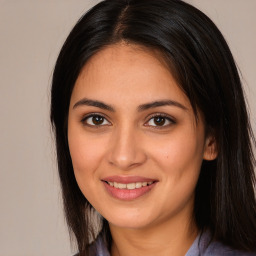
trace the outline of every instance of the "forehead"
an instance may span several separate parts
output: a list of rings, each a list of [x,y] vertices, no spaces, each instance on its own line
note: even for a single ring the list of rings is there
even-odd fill
[[[170,66],[167,62],[163,55],[158,49],[150,48],[140,45],[121,42],[121,43],[116,44],[108,46],[102,49],[91,57],[87,62],[80,73],[79,77],[84,76],[90,75],[96,72],[97,73],[106,74],[108,75],[109,69],[113,69],[117,72],[124,68],[128,71],[128,68],[135,73],[138,73],[139,70],[134,71],[133,67],[138,67],[140,64],[140,70],[145,72],[148,67],[149,62],[152,66],[153,65],[159,69],[168,73],[172,76]],[[101,67],[99,70],[99,65]]]
[[[169,93],[180,95],[182,98],[186,97],[179,87],[170,70],[170,68],[160,52],[156,50],[147,48],[142,46],[126,44],[123,43],[106,47],[91,57],[82,70],[75,84],[74,92],[83,90],[89,92],[96,90],[99,95],[108,91],[117,92],[121,90],[124,92],[131,90],[138,93],[142,92],[145,97],[150,94],[158,94],[160,96],[164,97],[169,90]]]

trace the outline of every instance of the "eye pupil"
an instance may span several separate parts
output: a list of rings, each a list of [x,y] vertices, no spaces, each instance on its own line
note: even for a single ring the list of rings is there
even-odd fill
[[[165,118],[163,117],[155,117],[154,120],[155,125],[160,126],[164,125],[165,123]]]
[[[93,124],[98,125],[102,124],[104,122],[104,118],[100,116],[95,116],[91,118],[93,119],[92,120]]]

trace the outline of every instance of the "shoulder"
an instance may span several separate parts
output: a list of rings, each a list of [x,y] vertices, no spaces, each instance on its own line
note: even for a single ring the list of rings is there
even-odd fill
[[[199,256],[197,255],[204,256],[215,256],[219,255],[228,256],[256,256],[256,253],[251,253],[235,250],[227,246],[222,244],[221,242],[215,241],[211,241],[211,237],[209,232],[204,232],[204,233],[198,236],[189,250],[185,256]]]
[[[198,236],[188,251],[185,256],[221,256],[219,255],[226,256],[256,256],[256,252],[254,253],[249,253],[235,250],[216,241],[211,241],[211,237],[209,232],[204,232],[203,234],[199,235]],[[110,256],[110,255],[103,240],[102,235],[99,235],[95,241],[90,245],[89,250],[91,256]],[[79,256],[79,254],[77,254],[73,256]]]
[[[90,254],[90,255],[95,256],[110,256],[110,255],[107,248],[103,238],[102,234],[100,234],[95,241],[91,244],[89,248]]]
[[[203,254],[205,256],[221,255],[230,256],[256,256],[256,253],[251,253],[235,250],[218,242],[212,242],[207,248]]]
[[[103,239],[102,235],[100,234],[94,242],[89,245],[89,255],[92,256],[110,256],[110,255],[106,246]],[[79,254],[75,254],[74,256],[79,256]]]

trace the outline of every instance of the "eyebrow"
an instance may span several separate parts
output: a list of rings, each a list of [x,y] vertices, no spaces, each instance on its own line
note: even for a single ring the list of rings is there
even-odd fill
[[[180,103],[176,101],[170,100],[159,100],[161,101],[156,101],[140,105],[137,108],[139,112],[147,110],[153,108],[164,106],[174,106],[180,108],[184,110],[188,110],[185,106]],[[110,105],[108,105],[100,101],[87,99],[88,98],[83,98],[74,104],[73,109],[74,109],[80,106],[92,106],[96,107],[113,112],[115,112],[115,108]]]
[[[115,112],[114,108],[113,107],[102,102],[96,100],[92,100],[85,98],[84,98],[80,100],[74,104],[73,109],[74,109],[80,106],[92,106],[100,108],[106,110],[113,112]]]
[[[185,106],[180,103],[176,101],[170,100],[159,100],[161,101],[157,101],[149,103],[148,103],[141,105],[138,107],[138,111],[143,111],[153,108],[164,106],[174,106],[180,108],[184,110],[188,110]]]

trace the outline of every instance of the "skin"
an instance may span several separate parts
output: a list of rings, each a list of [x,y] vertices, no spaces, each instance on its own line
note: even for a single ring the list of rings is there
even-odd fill
[[[197,123],[189,100],[178,86],[169,69],[162,59],[159,53],[138,46],[121,43],[103,49],[91,58],[83,68],[77,80],[71,97],[68,121],[68,139],[75,176],[82,193],[98,212],[108,220],[113,240],[111,255],[115,256],[136,255],[185,255],[198,233],[193,217],[194,193],[203,159],[211,160],[216,157],[216,146],[212,137],[205,134],[205,127],[201,115]],[[129,201],[114,198],[107,192],[102,179],[112,175],[125,176],[141,176],[153,179],[157,181],[152,190],[140,197]],[[146,109],[137,109],[143,104],[152,103],[158,101],[171,101],[176,103],[171,105],[153,106]],[[108,109],[103,109],[101,105],[93,103],[88,105],[88,100],[101,102],[108,106]],[[104,117],[98,123],[96,115]],[[153,117],[160,116],[160,120]]]

